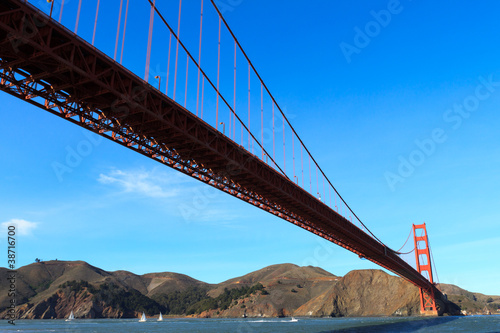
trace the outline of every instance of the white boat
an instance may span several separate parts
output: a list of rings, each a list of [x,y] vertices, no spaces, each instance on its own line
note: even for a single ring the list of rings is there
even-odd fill
[[[141,317],[139,321],[140,322],[146,322],[146,317],[144,312],[143,312]]]
[[[163,321],[163,317],[161,312],[160,311],[159,317],[157,321]]]
[[[293,317],[292,316],[290,321],[293,322],[298,322],[298,319],[297,319]]]
[[[68,317],[65,321],[71,321],[75,319],[73,311],[71,311],[70,315]]]

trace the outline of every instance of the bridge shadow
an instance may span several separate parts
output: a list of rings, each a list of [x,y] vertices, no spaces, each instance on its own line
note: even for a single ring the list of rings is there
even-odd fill
[[[370,324],[360,325],[355,327],[335,329],[331,331],[324,331],[319,333],[340,332],[350,333],[385,332],[414,332],[426,329],[430,329],[433,327],[432,331],[439,331],[439,329],[435,326],[444,324],[460,318],[459,316],[448,316],[446,317],[442,317],[422,318],[403,320],[400,318],[388,318],[388,320],[394,320],[393,322],[377,324]]]

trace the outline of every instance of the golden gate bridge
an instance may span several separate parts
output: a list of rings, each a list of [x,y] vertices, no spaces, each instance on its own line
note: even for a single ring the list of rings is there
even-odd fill
[[[202,0],[183,6],[181,0],[166,3],[154,0],[135,1],[133,10],[128,0],[102,1],[63,0],[40,2],[38,7],[24,0],[2,0],[0,6],[0,89],[29,103],[111,140],[253,205],[334,243],[395,273],[419,287],[422,312],[434,313],[446,311],[443,296],[433,282],[430,252],[425,224],[413,226],[416,269],[404,260],[401,253],[388,247],[369,230],[345,201],[313,157],[251,61],[213,0]],[[142,64],[145,73],[140,76]]]

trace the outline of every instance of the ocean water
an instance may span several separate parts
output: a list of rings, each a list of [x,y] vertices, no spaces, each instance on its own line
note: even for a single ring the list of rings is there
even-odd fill
[[[431,318],[400,317],[358,318],[298,318],[295,322],[288,318],[256,319],[251,318],[241,319],[165,319],[162,323],[151,319],[144,323],[140,323],[135,319],[82,319],[69,322],[62,320],[18,320],[15,325],[10,325],[4,320],[0,322],[0,332],[72,332],[76,333],[99,332],[111,333],[134,332],[205,332],[212,333],[235,332],[239,333],[276,332],[500,332],[500,316],[492,316],[443,317]]]

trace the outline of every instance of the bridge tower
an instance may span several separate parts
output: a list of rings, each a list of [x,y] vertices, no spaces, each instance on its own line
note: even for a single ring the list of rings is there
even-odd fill
[[[417,271],[428,279],[432,284],[434,283],[433,278],[430,253],[425,222],[424,224],[417,225],[413,224],[413,228],[415,248],[416,263]],[[428,315],[437,315],[438,312],[436,306],[435,296],[433,290],[428,291],[422,288],[419,288],[421,307],[421,313]],[[426,275],[421,273],[426,272]]]

